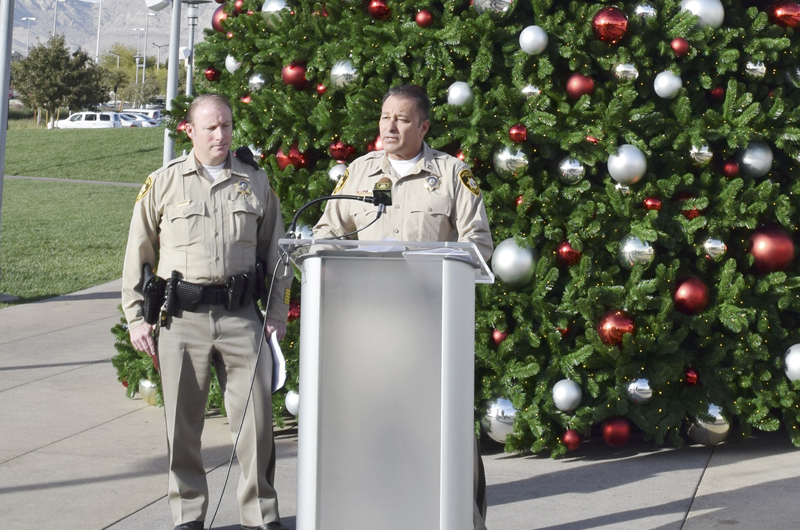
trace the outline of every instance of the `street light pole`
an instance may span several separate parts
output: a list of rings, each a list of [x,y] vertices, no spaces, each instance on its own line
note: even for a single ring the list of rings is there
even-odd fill
[[[96,49],[96,56],[95,58],[96,64],[99,64],[100,58],[100,32],[101,22],[102,4],[102,0],[99,0],[98,5],[99,3],[98,20],[97,36]]]
[[[159,45],[155,43],[152,43],[153,46],[157,47],[158,51],[157,62],[157,72],[159,72],[160,64],[160,50],[162,47],[166,47],[170,45],[167,44]]]
[[[188,7],[187,21],[190,28],[189,39],[188,54],[186,68],[186,89],[185,94],[191,97],[193,90],[194,55],[194,39],[195,31],[198,21],[198,6],[195,4],[189,4]]]
[[[151,12],[146,15],[145,34],[145,43],[143,53],[144,58],[143,59],[142,82],[144,85],[147,65],[147,60],[146,43],[148,39],[148,25],[149,17],[153,16],[154,18],[155,14]]]
[[[55,5],[54,16],[53,27],[52,36],[56,36],[56,21],[57,15],[58,5],[60,2],[64,2],[67,0],[55,0]]]
[[[8,100],[7,96],[9,89],[12,45],[14,1],[0,2],[0,35],[4,36],[0,42],[0,90],[3,96],[0,100],[0,143],[0,220],[2,219],[3,185],[5,164],[6,142],[7,135],[6,130],[6,125],[8,117]],[[8,302],[8,297],[0,296]]]
[[[27,21],[27,26],[26,47],[26,58],[28,55],[29,47],[30,27],[30,23],[31,21],[35,21],[37,19],[34,17],[22,17],[21,21]]]
[[[178,54],[179,50],[181,4],[181,0],[172,0],[171,26],[170,35],[168,67],[166,102],[166,110],[170,111],[173,105],[172,101],[177,95],[178,84],[179,64]],[[164,129],[164,137],[163,165],[167,165],[174,157],[174,140],[170,135],[169,127]]]

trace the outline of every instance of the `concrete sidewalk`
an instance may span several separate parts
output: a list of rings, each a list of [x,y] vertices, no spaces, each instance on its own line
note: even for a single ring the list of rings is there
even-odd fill
[[[58,298],[0,310],[0,519],[1,529],[169,529],[173,526],[166,499],[166,452],[163,412],[138,400],[128,400],[109,360],[115,355],[110,329],[119,319],[119,281]],[[800,528],[800,455],[783,432],[760,434],[745,445],[725,444],[715,447],[659,448],[634,439],[622,449],[612,449],[601,441],[588,440],[569,458],[554,461],[547,457],[516,456],[495,452],[484,456],[490,505],[487,523],[491,530],[670,529],[700,530],[716,528],[765,529]],[[205,423],[204,446],[211,496],[210,520],[224,481],[231,445],[226,418],[212,417]],[[296,436],[291,430],[278,435],[276,483],[283,521],[291,529],[296,525]],[[235,465],[213,528],[237,530],[238,522],[235,492],[239,469]]]

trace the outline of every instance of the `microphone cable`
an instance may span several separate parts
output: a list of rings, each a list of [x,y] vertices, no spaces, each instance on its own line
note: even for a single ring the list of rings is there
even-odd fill
[[[232,467],[232,463],[236,453],[237,446],[252,394],[255,379],[258,373],[258,365],[263,347],[266,337],[266,315],[261,327],[261,334],[252,376],[245,404],[243,408],[242,416],[234,442],[232,451],[227,468],[225,478],[219,498],[207,530],[211,530],[221,504],[229,478]],[[275,278],[276,278],[278,267],[283,263],[283,259],[279,259],[274,268],[270,281],[270,285],[267,296],[265,305],[265,309],[267,309],[272,296]]]

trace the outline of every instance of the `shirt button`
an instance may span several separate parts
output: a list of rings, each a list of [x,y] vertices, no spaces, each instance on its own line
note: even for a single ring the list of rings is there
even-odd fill
[[[395,206],[396,209],[399,209],[400,207],[399,203],[398,205],[397,203]]]
[[[214,208],[214,211],[215,213],[218,212],[218,208]]]
[[[219,232],[215,232],[215,237],[219,237]]]
[[[432,208],[430,207],[428,207],[427,210],[428,212],[432,212]]]
[[[399,233],[399,229],[395,229],[392,231],[396,234]]]
[[[219,257],[215,257],[215,261],[217,261],[218,262],[220,258]]]

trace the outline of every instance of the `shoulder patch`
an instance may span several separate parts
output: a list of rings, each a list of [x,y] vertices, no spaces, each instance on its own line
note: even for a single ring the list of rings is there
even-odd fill
[[[459,173],[459,177],[461,181],[467,188],[471,192],[476,196],[480,197],[480,189],[477,182],[474,177],[472,173],[469,169],[464,169]]]
[[[136,200],[137,204],[141,199],[145,197],[152,187],[153,181],[152,176],[148,176],[137,196]]]
[[[345,184],[349,176],[349,169],[346,169],[344,173],[337,184],[333,192],[333,196],[337,194],[341,191]]]

